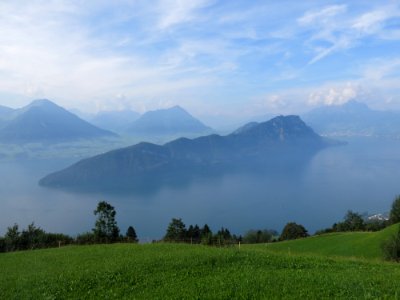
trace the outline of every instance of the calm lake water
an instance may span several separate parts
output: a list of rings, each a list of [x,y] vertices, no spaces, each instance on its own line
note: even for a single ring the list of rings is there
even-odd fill
[[[133,225],[142,241],[148,241],[162,237],[172,217],[181,217],[186,224],[209,224],[214,231],[223,226],[229,228],[233,233],[242,234],[248,229],[257,228],[270,228],[280,231],[287,222],[294,221],[303,224],[312,234],[315,230],[330,226],[342,219],[348,209],[360,212],[376,213],[389,211],[392,200],[400,191],[400,140],[368,138],[351,138],[346,146],[328,148],[317,153],[304,167],[301,171],[289,172],[272,172],[264,174],[225,174],[218,177],[203,178],[180,185],[164,186],[154,191],[125,195],[78,194],[42,188],[37,185],[38,180],[46,174],[70,165],[73,160],[46,161],[0,162],[0,236],[5,233],[7,226],[17,223],[23,227],[32,222],[50,232],[61,232],[73,235],[91,230],[95,221],[93,212],[99,200],[106,200],[116,208],[118,224],[124,234],[128,226]]]

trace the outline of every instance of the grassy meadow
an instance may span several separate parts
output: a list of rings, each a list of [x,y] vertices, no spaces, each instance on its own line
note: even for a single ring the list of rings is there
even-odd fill
[[[363,247],[368,244],[380,245],[381,239],[388,235],[393,228],[377,233],[330,234],[296,241],[262,245],[246,245],[222,248],[182,244],[121,244],[65,247],[61,248],[7,253],[0,254],[0,299],[146,299],[239,299],[262,298],[301,298],[305,299],[338,298],[400,298],[400,265],[381,261],[374,247]],[[341,243],[358,251],[346,250],[333,246]]]
[[[383,230],[375,232],[345,232],[325,234],[318,236],[313,236],[308,238],[261,245],[259,247],[267,247],[269,250],[281,253],[289,253],[306,254],[347,257],[381,260],[382,258],[381,244],[399,229],[399,225],[397,224],[388,227]]]

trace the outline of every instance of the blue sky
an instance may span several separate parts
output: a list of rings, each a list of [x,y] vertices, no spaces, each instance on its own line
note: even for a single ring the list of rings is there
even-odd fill
[[[13,107],[25,105],[33,99],[46,97],[65,107],[91,112],[129,108],[142,112],[148,110],[167,107],[178,104],[200,117],[244,117],[274,113],[299,113],[320,105],[340,104],[354,98],[364,102],[377,109],[400,109],[400,1],[234,1],[195,0],[127,1],[5,1],[0,0],[0,104]]]

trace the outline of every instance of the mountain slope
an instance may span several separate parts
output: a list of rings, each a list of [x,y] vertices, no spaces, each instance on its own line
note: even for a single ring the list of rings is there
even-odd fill
[[[398,135],[400,134],[400,113],[396,112],[382,111],[371,110],[367,105],[353,100],[341,105],[324,106],[313,110],[303,116],[304,120],[319,133],[329,135],[345,136],[354,135],[362,135],[366,136],[375,135],[383,136]]]
[[[147,112],[134,122],[127,128],[126,132],[133,135],[146,136],[163,136],[168,135],[172,136],[183,135],[198,135],[212,132],[211,128],[206,126],[179,106],[175,106],[168,109],[163,109]]]
[[[0,105],[0,117],[5,116],[8,114],[12,113],[14,110],[14,109],[4,106]]]
[[[8,107],[2,106],[0,104],[0,128],[5,125],[6,122],[10,117],[14,111],[14,109]]]
[[[167,181],[180,175],[188,177],[198,172],[206,172],[227,166],[246,165],[244,166],[259,165],[266,162],[270,164],[279,161],[290,162],[293,158],[303,160],[304,156],[317,151],[328,144],[310,128],[298,116],[280,116],[251,128],[239,134],[233,134],[225,136],[211,135],[193,139],[181,138],[160,146],[148,143],[142,143],[126,148],[116,150],[81,161],[63,170],[51,174],[40,180],[40,184],[44,186],[67,188],[99,189],[106,188],[127,188],[150,181]]]
[[[44,141],[49,142],[87,138],[94,138],[108,136],[116,136],[113,133],[96,127],[86,122],[59,106],[48,100],[36,100],[26,107],[16,110],[12,114],[12,119],[7,122],[0,130],[0,141],[9,142],[31,142]]]

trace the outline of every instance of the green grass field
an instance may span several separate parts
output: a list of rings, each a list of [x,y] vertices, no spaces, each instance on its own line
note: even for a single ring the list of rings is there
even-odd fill
[[[365,251],[359,246],[356,255],[338,248],[338,253],[332,248],[325,246],[325,250],[320,246],[341,242],[352,244],[348,234],[337,234],[272,245],[245,245],[241,247],[219,248],[195,245],[175,244],[151,244],[145,245],[123,244],[87,246],[73,246],[61,248],[0,254],[0,299],[188,299],[233,299],[276,298],[310,299],[333,298],[400,298],[400,264],[379,261],[372,246]],[[354,239],[354,244],[374,244],[393,229],[374,234],[368,239],[360,237]],[[294,250],[288,254],[287,244]],[[353,256],[352,258],[340,257],[340,255]],[[316,252],[320,255],[309,255]],[[354,257],[365,257],[360,259]]]
[[[336,233],[326,234],[319,236],[314,236],[304,239],[268,244],[260,245],[268,248],[268,250],[277,251],[283,253],[290,253],[313,254],[332,256],[355,257],[360,258],[382,260],[381,244],[399,229],[399,225],[395,224],[379,232],[358,232]]]

